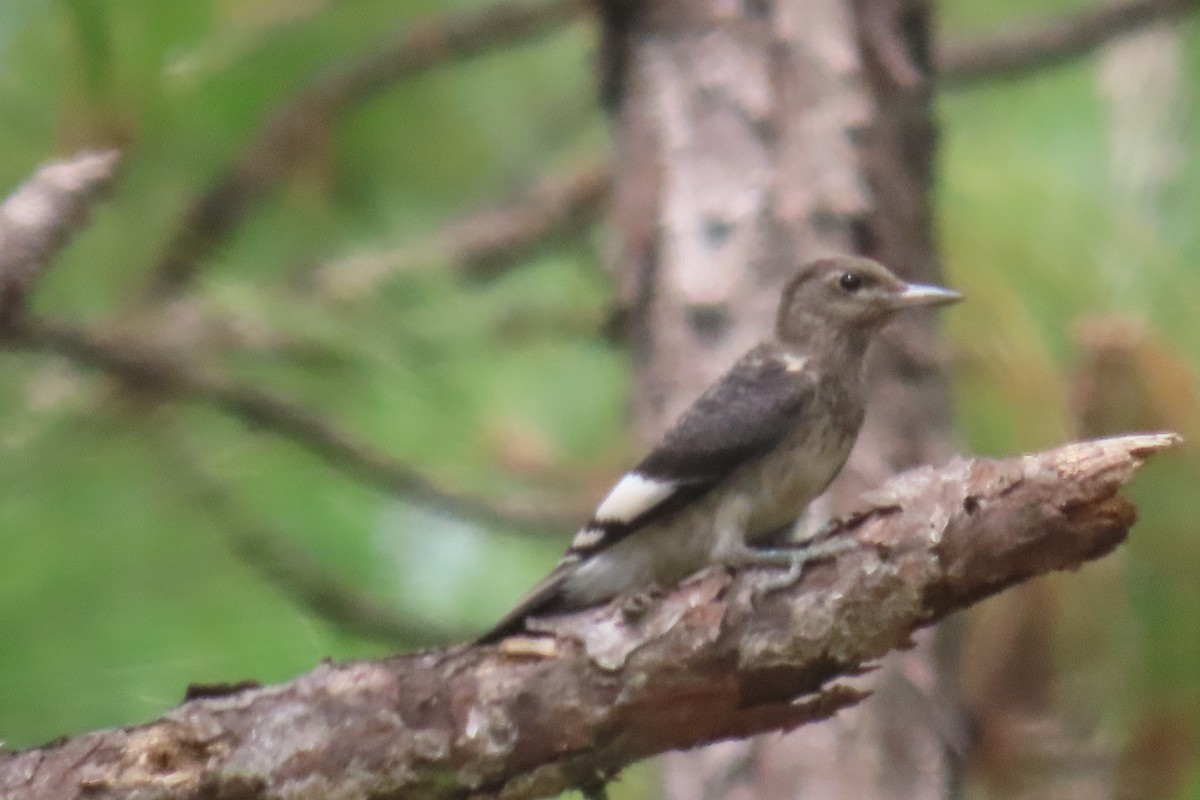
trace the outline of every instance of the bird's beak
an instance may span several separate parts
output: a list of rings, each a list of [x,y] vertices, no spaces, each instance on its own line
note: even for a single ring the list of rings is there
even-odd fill
[[[920,307],[933,307],[951,304],[962,300],[964,296],[960,293],[952,290],[932,285],[910,283],[905,286],[904,290],[892,297],[892,304],[895,309],[902,309]]]

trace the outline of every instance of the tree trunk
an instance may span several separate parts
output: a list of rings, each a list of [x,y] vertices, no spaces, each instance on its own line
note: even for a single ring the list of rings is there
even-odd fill
[[[934,133],[930,115],[931,79],[928,3],[923,0],[718,0],[609,2],[605,6],[604,82],[614,121],[617,156],[614,219],[617,264],[638,371],[633,417],[638,436],[650,442],[739,354],[768,332],[781,286],[800,264],[820,254],[852,252],[876,257],[907,279],[936,282],[940,276],[931,227],[930,192]],[[666,770],[668,793],[675,798],[944,797],[951,786],[946,744],[955,716],[929,636],[875,676],[875,699],[861,710],[789,735],[669,757]],[[847,469],[821,504],[824,515],[906,465],[945,459],[953,445],[941,353],[932,316],[909,317],[893,326],[872,357],[872,398],[864,431]]]

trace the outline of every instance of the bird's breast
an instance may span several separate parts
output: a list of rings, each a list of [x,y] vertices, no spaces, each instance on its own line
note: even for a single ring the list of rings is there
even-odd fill
[[[747,529],[748,538],[768,533],[796,520],[808,504],[823,492],[845,464],[861,426],[861,406],[834,396],[822,398],[781,443],[741,478],[742,491],[751,495],[753,511]]]

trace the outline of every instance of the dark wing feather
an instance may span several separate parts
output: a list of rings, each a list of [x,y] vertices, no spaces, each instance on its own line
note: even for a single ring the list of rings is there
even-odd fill
[[[569,573],[569,568],[574,561],[561,563],[546,577],[520,599],[516,605],[486,632],[474,640],[474,644],[489,644],[522,631],[527,617],[569,610],[562,602],[562,584]]]
[[[811,370],[795,368],[796,364],[761,346],[742,358],[692,405],[650,453],[632,471],[645,477],[672,484],[674,491],[633,518],[621,521],[593,519],[585,529],[602,530],[604,535],[569,551],[569,556],[584,557],[606,549],[648,523],[660,520],[705,495],[742,465],[767,453],[782,442],[812,399],[816,386]]]

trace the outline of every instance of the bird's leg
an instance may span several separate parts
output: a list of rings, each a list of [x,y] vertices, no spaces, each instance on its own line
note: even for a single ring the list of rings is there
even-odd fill
[[[787,568],[782,574],[766,579],[758,585],[755,594],[759,597],[792,587],[800,578],[807,563],[834,557],[855,547],[856,542],[846,539],[834,539],[788,547],[782,546],[763,548],[746,547],[733,555],[728,564],[739,568],[760,567]]]

